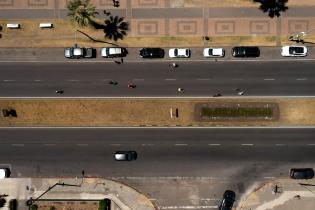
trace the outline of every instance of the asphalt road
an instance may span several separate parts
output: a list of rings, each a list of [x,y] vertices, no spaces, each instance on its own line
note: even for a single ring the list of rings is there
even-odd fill
[[[131,185],[142,191],[154,201],[160,209],[187,209],[216,208],[225,189],[233,189],[237,194],[237,200],[253,185],[268,179],[288,177],[288,170],[292,167],[315,167],[315,129],[186,129],[182,128],[166,129],[153,128],[149,129],[133,129],[129,128],[121,129],[110,128],[106,129],[0,129],[0,166],[11,167],[13,177],[81,177],[81,171],[84,170],[86,176],[97,177],[102,176],[118,179]],[[118,162],[113,159],[114,152],[119,150],[136,150],[138,154],[138,160],[131,162]]]
[[[253,176],[261,177],[266,176],[287,176],[287,169],[282,164],[293,166],[303,164],[309,164],[314,165],[315,159],[315,146],[314,141],[315,129],[187,129],[182,128],[174,129],[127,129],[114,129],[43,129],[1,129],[0,135],[1,143],[0,151],[1,157],[1,164],[11,164],[14,176],[79,176],[83,169],[91,176],[139,177],[158,176],[166,176],[197,177],[201,176],[210,177],[228,177],[243,176],[245,171],[250,173],[243,179],[249,179]],[[113,160],[113,153],[118,150],[136,150],[139,154],[138,160],[133,162],[117,162]]]
[[[85,96],[87,97],[116,96],[211,96],[219,92],[224,96],[233,96],[237,95],[234,89],[239,88],[244,91],[246,96],[307,96],[315,94],[315,81],[314,61],[304,61],[294,60],[290,61],[258,62],[260,61],[248,62],[219,61],[217,62],[178,62],[179,67],[175,69],[170,68],[168,62],[143,62],[139,63],[133,62],[119,65],[112,63],[104,63],[100,62],[92,63],[85,63],[81,62],[73,63],[54,62],[32,63],[0,63],[0,96],[5,97],[26,97],[31,96],[54,97],[56,89],[61,89],[66,92],[61,96],[68,97]],[[108,85],[109,80],[115,80],[119,82],[118,86]],[[186,91],[184,95],[177,92],[178,87],[184,88]],[[138,85],[135,89],[131,89],[126,86],[130,83]]]

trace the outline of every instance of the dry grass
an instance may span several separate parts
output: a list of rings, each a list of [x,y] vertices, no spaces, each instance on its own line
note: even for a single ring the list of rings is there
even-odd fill
[[[99,205],[97,201],[72,201],[74,202],[67,201],[61,202],[63,201],[58,202],[48,201],[39,201],[37,202],[36,202],[39,208],[39,210],[50,210],[51,207],[54,206],[56,210],[74,210],[72,209],[81,210],[96,210],[100,209],[98,207]]]
[[[21,25],[22,28],[18,30],[8,29],[3,26],[2,37],[0,40],[0,47],[67,47],[72,46],[75,42],[75,35],[76,27],[68,21],[64,20],[49,20],[54,23],[54,29],[40,29],[38,26],[40,22],[44,22],[46,20],[17,20]],[[155,47],[169,47],[173,46],[184,47],[199,47],[205,44],[229,46],[234,45],[250,45],[271,46],[275,45],[275,36],[222,36],[210,37],[210,41],[204,41],[202,37],[196,36],[191,36],[189,37],[127,37],[123,40],[116,43],[126,47],[144,47],[148,46]],[[94,42],[82,34],[77,32],[77,43],[81,46],[101,47],[109,45],[105,43]],[[79,29],[96,39],[105,41],[102,30],[97,30],[90,28]],[[9,22],[1,19],[0,24],[4,26]]]
[[[184,0],[184,6],[187,7],[257,7],[260,5],[252,0]],[[289,0],[287,4],[289,7],[292,6],[313,6],[315,5],[315,1],[311,0]]]
[[[170,126],[174,126],[178,125],[185,126],[277,126],[293,126],[302,125],[306,126],[315,125],[315,99],[227,99],[221,98],[219,99],[200,99],[196,100],[190,99],[101,99],[76,99],[24,100],[0,100],[0,106],[3,108],[13,108],[17,110],[18,118],[8,118],[0,117],[0,126],[135,126],[146,125],[161,126],[165,125]],[[270,102],[279,103],[280,115],[279,120],[274,122],[258,121],[215,121],[205,122],[195,121],[194,114],[195,103],[206,103],[209,102],[217,102],[221,103],[230,102]],[[170,118],[170,108],[174,109],[179,108],[179,118]]]

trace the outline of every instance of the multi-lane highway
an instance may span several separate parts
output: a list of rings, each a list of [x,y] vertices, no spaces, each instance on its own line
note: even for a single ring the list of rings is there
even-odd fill
[[[143,128],[73,129],[64,128],[60,129],[13,129],[0,129],[0,165],[11,167],[14,177],[80,177],[83,169],[87,176],[98,176],[113,177],[129,184],[145,193],[162,209],[167,209],[176,206],[180,209],[192,208],[216,208],[225,189],[233,189],[237,194],[237,201],[248,188],[257,182],[272,178],[287,177],[289,168],[294,167],[315,167],[315,129],[256,129],[252,128],[236,129],[194,129],[176,128],[172,129],[158,128],[141,129]],[[138,160],[131,162],[118,162],[113,160],[113,153],[118,150],[136,150],[138,154]]]
[[[245,91],[245,96],[307,96],[315,94],[315,80],[314,61],[305,61],[293,60],[291,61],[262,61],[242,62],[238,61],[179,62],[179,67],[175,69],[169,67],[169,62],[144,62],[138,63],[134,62],[118,65],[114,63],[56,62],[4,63],[0,63],[0,96],[5,97],[26,96],[46,96],[50,97],[55,96],[55,90],[60,89],[65,90],[64,97],[77,96],[95,97],[102,96],[182,96],[176,91],[180,87],[186,90],[184,96],[211,96],[219,92],[224,96],[236,96],[235,88],[239,88]],[[136,84],[138,88],[132,89],[127,88],[128,83]],[[111,80],[118,81],[119,84],[115,86],[107,83]]]
[[[13,176],[68,176],[79,175],[82,169],[86,170],[87,174],[97,176],[138,176],[142,177],[155,176],[190,176],[197,177],[201,176],[210,177],[238,177],[244,175],[245,170],[250,173],[243,179],[249,179],[266,176],[287,176],[287,166],[314,164],[315,158],[315,129],[256,129],[252,128],[246,129],[187,129],[183,128],[173,129],[162,129],[154,128],[150,129],[134,128],[82,129],[1,129],[0,136],[0,144],[1,164],[11,164]],[[113,161],[113,155],[116,150],[138,150],[139,156],[138,161],[121,163]]]

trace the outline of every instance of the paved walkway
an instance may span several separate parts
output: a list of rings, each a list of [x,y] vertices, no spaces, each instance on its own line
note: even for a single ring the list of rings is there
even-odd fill
[[[0,194],[8,194],[7,201],[11,199],[17,199],[23,201],[28,200],[31,197],[36,198],[46,191],[48,189],[57,183],[65,183],[65,186],[59,185],[53,188],[39,199],[46,200],[100,200],[108,197],[116,207],[116,209],[125,210],[155,210],[155,208],[148,198],[139,192],[132,188],[119,182],[105,179],[91,178],[84,178],[82,183],[82,178],[74,179],[54,179],[28,178],[20,179],[12,178],[10,179],[0,180]],[[18,202],[23,206],[19,206],[19,210],[25,208],[24,202]],[[66,186],[68,185],[77,185],[75,186]]]
[[[263,185],[257,186],[255,190],[254,190],[241,201],[239,207],[240,210],[294,210],[298,209],[309,210],[313,210],[315,205],[315,180],[301,180],[279,179],[281,180],[276,180],[265,183]],[[278,192],[274,193],[275,184],[278,186]]]
[[[280,37],[294,34],[303,31],[308,31],[315,28],[315,4],[308,6],[297,7],[295,6],[291,7],[278,18],[269,18],[267,14],[258,9],[259,4],[255,7],[217,7],[191,8],[185,7],[185,1],[171,0],[121,0],[120,8],[114,8],[111,0],[107,0],[97,1],[93,1],[96,6],[99,13],[99,18],[106,18],[102,11],[105,9],[113,14],[125,17],[130,23],[130,32],[127,36],[134,37],[152,37],[175,36],[179,37],[192,36],[244,36],[248,35],[257,36],[278,36],[277,44],[280,45]],[[66,1],[60,0],[31,0],[27,1],[17,0],[2,0],[0,3],[0,19],[6,19],[10,20],[21,19],[41,19],[45,20],[49,19],[64,18],[67,16]]]

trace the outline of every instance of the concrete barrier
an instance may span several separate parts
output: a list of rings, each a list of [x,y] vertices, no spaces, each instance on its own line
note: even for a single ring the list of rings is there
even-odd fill
[[[40,23],[39,27],[42,28],[53,28],[53,24],[51,23]]]
[[[7,28],[14,29],[19,29],[20,28],[20,24],[16,23],[9,23],[8,25],[7,23]]]

